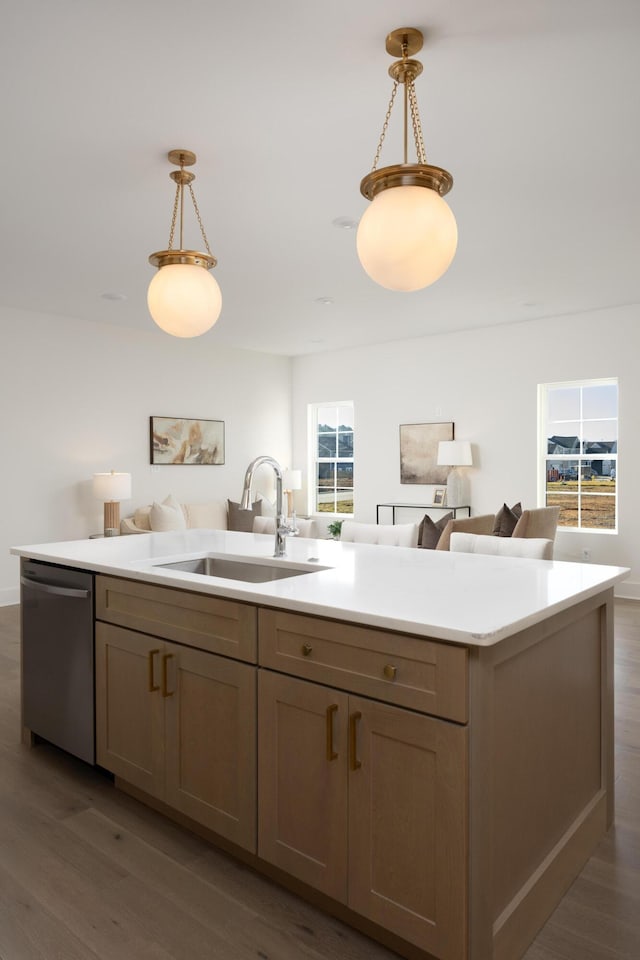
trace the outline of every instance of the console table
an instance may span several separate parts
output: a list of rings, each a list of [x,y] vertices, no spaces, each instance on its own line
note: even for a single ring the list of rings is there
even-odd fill
[[[469,505],[450,506],[430,503],[426,504],[418,503],[410,503],[390,502],[376,504],[376,523],[380,524],[380,512],[381,508],[389,508],[392,512],[392,523],[396,523],[396,511],[403,509],[419,509],[440,511],[444,513],[448,512],[452,512],[455,519],[459,511],[466,511],[466,516],[471,516],[471,509]]]

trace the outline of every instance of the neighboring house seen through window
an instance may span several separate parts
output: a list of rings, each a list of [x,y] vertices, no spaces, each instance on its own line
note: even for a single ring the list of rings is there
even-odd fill
[[[541,505],[561,507],[559,526],[583,530],[615,532],[617,528],[618,444],[618,379],[546,384],[539,387],[541,483]]]
[[[315,479],[309,486],[312,500],[310,507],[313,513],[336,514],[343,516],[354,516],[354,408],[352,402],[310,404],[309,417],[311,443],[309,476]]]

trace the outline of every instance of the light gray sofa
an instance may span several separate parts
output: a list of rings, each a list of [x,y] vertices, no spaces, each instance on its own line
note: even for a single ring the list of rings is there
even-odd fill
[[[146,505],[137,509],[133,516],[122,518],[120,526],[121,534],[135,534],[197,528],[223,530],[230,529],[239,529],[251,532],[275,534],[275,508],[270,501],[258,494],[257,502],[253,504],[255,512],[239,511],[239,506],[235,501],[223,500],[214,500],[204,503],[180,503],[170,495],[162,504],[157,503]],[[302,538],[319,538],[327,535],[322,533],[320,524],[315,520],[297,519],[298,536]]]
[[[199,504],[181,504],[169,497],[161,504],[149,504],[138,508],[132,516],[123,518],[120,525],[120,534],[137,534],[148,533],[154,530],[161,532],[173,529],[193,529],[197,528],[218,529],[228,529],[228,509],[226,500],[215,500]],[[179,507],[182,518],[176,513]],[[153,509],[160,506],[160,510]]]

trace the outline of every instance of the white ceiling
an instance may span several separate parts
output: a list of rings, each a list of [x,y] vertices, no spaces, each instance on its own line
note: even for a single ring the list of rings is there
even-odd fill
[[[325,0],[237,0],[219,4],[208,0],[24,0],[4,6],[0,36],[0,79],[2,96],[0,303],[7,306],[156,331],[146,309],[146,288],[153,274],[147,255],[167,245],[174,190],[165,153],[183,147],[197,152],[195,191],[224,297],[221,319],[206,337],[249,349],[295,354],[607,308],[640,301],[639,243],[640,205],[639,147],[640,5],[637,0]],[[429,162],[449,169],[455,182],[448,199],[458,221],[459,250],[446,276],[425,291],[403,295],[379,288],[363,272],[355,254],[355,232],[332,225],[338,217],[357,221],[367,204],[358,191],[361,178],[370,170],[391,89],[384,36],[398,26],[417,26],[427,35],[420,58],[425,69],[416,86]],[[400,109],[381,162],[401,161]],[[185,245],[202,246],[187,209]],[[127,300],[106,300],[104,294],[124,294]]]

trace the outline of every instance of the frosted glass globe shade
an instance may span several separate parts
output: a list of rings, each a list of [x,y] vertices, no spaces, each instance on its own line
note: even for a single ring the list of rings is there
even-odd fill
[[[439,279],[446,271],[454,257],[457,245],[457,227],[454,215],[445,200],[433,189],[421,186],[406,185],[386,189],[376,195],[361,219],[357,234],[357,252],[363,268],[372,279],[383,287],[398,291],[412,291],[424,288]]]
[[[203,334],[215,324],[221,312],[222,298],[219,286],[212,274],[204,267],[192,264],[168,264],[158,270],[150,283],[147,296],[148,308],[155,323],[166,332],[176,337],[194,337]]]

